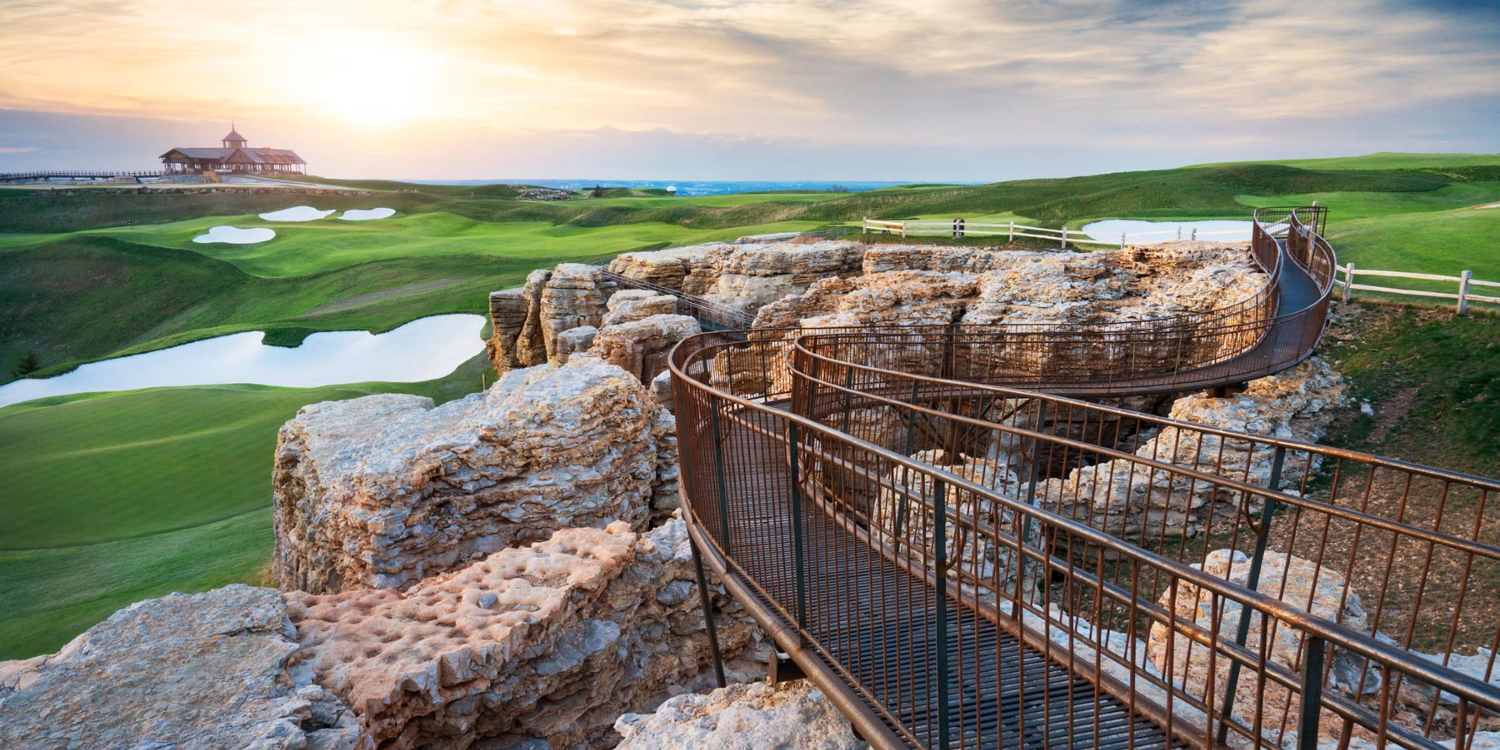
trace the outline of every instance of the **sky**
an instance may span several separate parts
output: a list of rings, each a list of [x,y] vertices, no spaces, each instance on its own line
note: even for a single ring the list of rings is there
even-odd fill
[[[0,172],[44,168],[150,169],[171,146],[215,146],[233,122],[254,146],[295,148],[318,174],[341,177],[983,181],[1168,167],[1211,161],[1348,155],[1378,151],[1500,152],[1500,0],[519,0],[0,0]]]

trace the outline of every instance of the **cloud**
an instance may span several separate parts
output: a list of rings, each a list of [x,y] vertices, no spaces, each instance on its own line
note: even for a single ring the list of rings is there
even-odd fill
[[[37,147],[10,147],[0,146],[0,154],[14,154],[35,152],[39,150]]]
[[[1287,138],[1373,150],[1404,144],[1500,150],[1500,138],[1483,121],[1500,97],[1500,22],[1471,3],[1404,0],[809,0],[426,0],[365,4],[351,0],[274,0],[229,4],[182,0],[0,0],[0,108],[194,121],[239,119],[294,133],[400,132],[426,136],[405,147],[434,152],[440,134],[568,133],[606,129],[706,134],[863,147],[1003,149],[1019,145],[1155,150],[1163,142],[1193,149],[1304,147]]]

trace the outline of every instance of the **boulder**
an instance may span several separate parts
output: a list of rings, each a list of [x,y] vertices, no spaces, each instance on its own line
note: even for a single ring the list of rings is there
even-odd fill
[[[520,366],[527,367],[547,363],[547,352],[542,321],[542,297],[545,286],[550,279],[552,271],[540,269],[531,272],[528,276],[522,294],[526,309],[526,318],[516,339],[514,349],[516,358]]]
[[[642,383],[649,383],[659,374],[667,369],[667,359],[671,349],[677,342],[702,332],[698,321],[688,315],[655,315],[639,320],[604,327],[594,337],[591,353],[637,376]]]
[[[658,294],[649,290],[627,289],[616,293],[607,301],[607,311],[603,318],[602,326],[608,326],[635,321],[655,315],[670,315],[676,312],[677,298],[670,295]]]
[[[324,687],[346,700],[363,727],[382,749],[463,750],[480,737],[543,740],[551,747],[608,746],[614,719],[626,712],[647,710],[671,693],[700,687],[699,673],[711,659],[684,523],[678,518],[643,536],[621,521],[602,529],[567,529],[528,547],[502,550],[462,570],[425,580],[407,590],[369,590],[320,595],[288,593],[288,609],[302,644],[302,655]],[[728,658],[759,642],[760,636],[743,612],[719,590],[714,591],[720,646]]]
[[[614,726],[623,739],[617,750],[698,750],[703,747],[718,750],[762,750],[768,748],[795,748],[799,750],[857,750],[868,746],[855,736],[848,722],[822,693],[804,679],[771,686],[765,683],[733,684],[705,695],[687,694],[669,699],[650,715],[629,714],[620,718]]]
[[[73,640],[58,653],[20,662],[0,662],[0,746],[13,750],[185,748],[253,748],[257,750],[372,750],[375,746],[342,700],[312,681],[311,673],[297,664],[298,642],[279,591],[233,585],[197,595],[174,594],[128,606]]]
[[[676,471],[674,453],[663,443],[669,427],[650,393],[635,377],[590,355],[576,355],[564,366],[539,366],[505,373],[489,390],[436,407],[429,399],[408,395],[379,395],[307,406],[281,429],[273,476],[276,535],[274,570],[282,587],[324,594],[354,588],[400,588],[439,572],[456,569],[499,549],[544,538],[560,527],[604,526],[615,520],[644,525],[659,484]]]

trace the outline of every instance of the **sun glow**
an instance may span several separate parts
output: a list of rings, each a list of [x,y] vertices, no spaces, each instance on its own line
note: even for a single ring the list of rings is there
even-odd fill
[[[352,124],[373,127],[394,126],[434,114],[437,90],[443,86],[436,58],[412,47],[376,37],[343,36],[318,40],[287,72],[296,89],[312,111],[321,111]]]

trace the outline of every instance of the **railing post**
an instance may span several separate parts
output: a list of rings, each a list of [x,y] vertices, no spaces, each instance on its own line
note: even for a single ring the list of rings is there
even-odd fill
[[[789,451],[793,537],[794,581],[797,620],[799,628],[806,630],[807,622],[807,598],[804,523],[800,490],[800,477],[798,455],[797,424],[794,422],[789,424]]]
[[[717,637],[716,624],[713,614],[711,600],[708,589],[706,574],[698,545],[689,539],[695,569],[695,573],[700,594],[700,603],[703,611],[709,643],[713,661],[716,685],[721,688],[727,685],[719,642]]]
[[[1457,315],[1465,315],[1467,311],[1467,297],[1469,290],[1472,274],[1470,270],[1463,270],[1460,276],[1457,306]]]
[[[1350,302],[1352,295],[1352,287],[1354,282],[1355,270],[1355,264],[1351,261],[1345,266],[1345,275],[1342,302],[1346,304]]]
[[[1009,227],[1008,242],[1014,242],[1014,237],[1015,223],[1013,219],[1009,223]]]
[[[1276,511],[1276,498],[1269,494],[1265,499],[1257,532],[1256,545],[1251,560],[1246,585],[1251,591],[1257,588],[1269,539],[1269,525]],[[1238,660],[1232,660],[1227,677],[1223,712],[1231,717],[1242,665]],[[1278,445],[1275,450],[1268,480],[1268,488],[1272,493],[1279,491],[1286,453],[1286,446]],[[1250,623],[1250,612],[1242,606],[1240,619],[1235,640],[1236,645],[1244,646],[1248,638]],[[1226,743],[1228,728],[1227,721],[1220,724],[1218,740],[1221,744]]]
[[[907,221],[902,219],[901,226],[901,236],[906,239],[907,236]]]
[[[1062,228],[1061,237],[1061,248],[1066,250],[1067,246],[1068,234],[1068,229],[1065,224]]]
[[[713,438],[713,447],[720,515],[722,543],[726,554],[732,554],[731,548],[729,516],[723,454],[724,447],[719,418],[719,400],[717,396],[711,394],[709,398]]]
[[[947,566],[945,484],[940,480],[936,480],[934,498],[934,560],[936,568],[936,603],[938,706],[938,750],[948,750],[950,744],[948,631],[947,610]]]
[[[861,235],[868,234],[868,217],[862,217],[861,228]]]
[[[1321,703],[1322,675],[1326,644],[1322,638],[1310,633],[1304,636],[1305,649],[1302,672],[1302,692],[1298,723],[1298,750],[1318,750],[1318,734]]]

